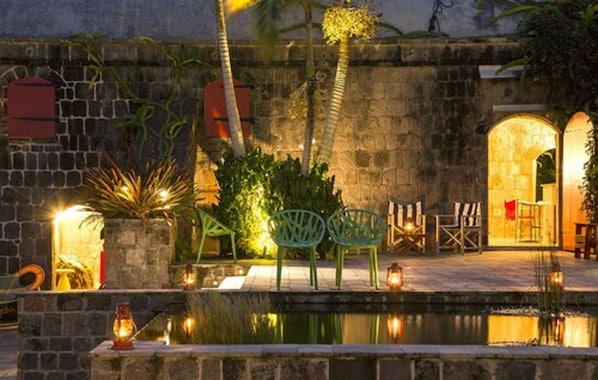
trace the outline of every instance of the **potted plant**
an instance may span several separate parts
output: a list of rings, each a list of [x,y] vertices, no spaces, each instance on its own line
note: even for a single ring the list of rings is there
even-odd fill
[[[194,204],[196,199],[192,179],[173,159],[148,161],[141,170],[120,166],[115,159],[109,157],[103,167],[90,169],[86,174],[80,190],[81,202],[92,212],[103,221],[105,280],[103,285],[107,288],[162,288],[170,286],[168,268],[174,256],[174,251],[177,220],[191,218]]]

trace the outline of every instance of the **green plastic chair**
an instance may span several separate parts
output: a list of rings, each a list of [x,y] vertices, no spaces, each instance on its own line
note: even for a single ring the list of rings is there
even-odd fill
[[[310,252],[310,286],[317,290],[318,288],[316,264],[316,247],[322,240],[326,230],[324,219],[312,211],[299,209],[291,209],[278,212],[270,217],[267,224],[269,233],[274,243],[278,246],[277,265],[277,290],[280,290],[283,257],[285,248],[308,248]]]
[[[213,216],[201,209],[196,209],[201,223],[201,238],[196,261],[196,264],[199,263],[203,249],[206,237],[213,237],[230,236],[234,261],[235,264],[237,260],[235,242],[235,232],[220,222]]]
[[[355,209],[343,209],[338,211],[328,218],[327,223],[328,232],[336,246],[336,286],[340,291],[342,283],[342,271],[344,263],[344,254],[346,249],[355,248],[368,248],[369,252],[369,264],[370,286],[374,286],[379,290],[378,257],[377,252],[378,248],[386,234],[386,223],[384,219],[375,213],[367,210]]]

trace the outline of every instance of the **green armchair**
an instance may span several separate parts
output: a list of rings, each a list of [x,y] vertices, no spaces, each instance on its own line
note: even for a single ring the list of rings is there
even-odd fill
[[[326,230],[324,219],[317,214],[311,211],[299,209],[292,209],[279,212],[271,216],[268,221],[268,230],[273,241],[278,246],[277,265],[277,290],[280,290],[281,277],[282,271],[282,262],[285,248],[309,248],[310,272],[310,286],[317,290],[318,288],[316,262],[316,246],[321,242]]]
[[[370,286],[374,286],[379,289],[378,259],[377,252],[378,248],[386,234],[386,222],[383,218],[371,211],[358,209],[342,209],[333,214],[327,221],[328,232],[336,246],[336,286],[340,291],[342,283],[342,271],[344,264],[344,254],[346,249],[355,248],[367,248],[369,252],[369,264]]]
[[[234,263],[237,261],[235,238],[235,232],[216,219],[215,217],[203,210],[197,208],[197,212],[201,225],[201,234],[200,243],[196,261],[196,265],[200,261],[206,237],[214,237],[229,236],[231,240]]]

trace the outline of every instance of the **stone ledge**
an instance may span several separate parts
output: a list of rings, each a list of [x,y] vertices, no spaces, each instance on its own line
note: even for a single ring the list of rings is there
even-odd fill
[[[485,373],[490,378],[518,378],[524,370],[526,378],[540,378],[549,372],[557,378],[594,378],[597,374],[598,348],[568,348],[548,346],[472,346],[394,345],[192,345],[168,346],[154,342],[136,342],[133,351],[112,351],[110,341],[105,341],[89,353],[91,364],[91,379],[124,378],[131,369],[142,369],[151,367],[156,373],[167,373],[181,361],[185,361],[185,371],[190,371],[198,378],[203,379],[214,375],[214,368],[218,368],[219,378],[229,378],[231,367],[236,376],[247,379],[275,378],[281,371],[294,378],[304,378],[306,374],[319,379],[341,379],[353,376],[357,370],[360,377],[383,379],[397,377],[393,369],[402,368],[404,378],[417,378],[424,375],[428,379],[443,379],[443,371],[450,372],[458,378],[468,378],[479,372]]]

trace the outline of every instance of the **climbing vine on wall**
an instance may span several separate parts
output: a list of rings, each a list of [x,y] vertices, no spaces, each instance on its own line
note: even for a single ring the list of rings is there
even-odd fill
[[[189,126],[192,120],[186,108],[188,100],[182,88],[184,70],[194,67],[208,67],[202,62],[199,49],[186,49],[181,46],[174,46],[145,37],[138,38],[140,42],[156,46],[162,54],[161,59],[168,63],[170,70],[169,90],[165,99],[154,99],[142,94],[142,90],[126,79],[123,73],[107,63],[98,43],[102,41],[101,37],[88,33],[77,35],[69,39],[62,40],[66,45],[80,49],[86,53],[92,75],[89,81],[90,88],[100,81],[114,81],[117,85],[121,95],[131,102],[131,111],[124,120],[118,122],[117,127],[126,144],[127,154],[127,163],[131,166],[139,168],[143,165],[144,160],[149,157],[156,159],[165,160],[172,158],[176,144],[176,140],[184,128]]]

